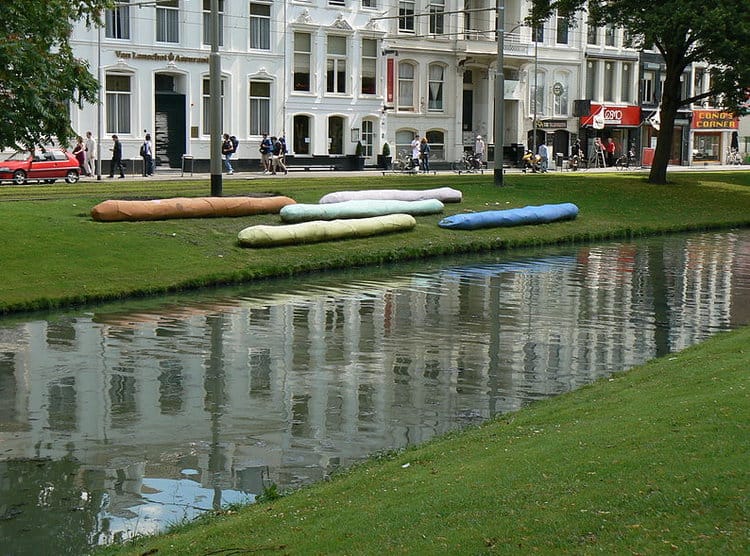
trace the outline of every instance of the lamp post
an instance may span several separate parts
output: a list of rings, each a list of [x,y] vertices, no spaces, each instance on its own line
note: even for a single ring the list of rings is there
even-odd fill
[[[494,108],[495,112],[494,125],[495,130],[494,177],[494,185],[499,186],[503,186],[503,156],[504,134],[504,53],[504,37],[505,11],[505,0],[497,0],[497,63],[495,81],[495,104]]]
[[[211,183],[211,196],[222,196],[221,147],[221,62],[219,52],[220,20],[219,19],[218,0],[211,0],[211,27],[210,31],[211,49],[209,60],[210,106],[210,161]]]
[[[532,151],[535,156],[537,149],[537,116],[538,94],[538,53],[539,33],[538,28],[534,28],[533,32],[534,34],[534,103],[532,127],[532,144],[533,146]]]

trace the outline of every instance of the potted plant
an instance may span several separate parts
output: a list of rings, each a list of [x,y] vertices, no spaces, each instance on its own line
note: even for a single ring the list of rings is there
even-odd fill
[[[378,156],[378,166],[383,169],[389,169],[391,165],[391,153],[389,143],[385,142],[382,147],[382,154]]]
[[[364,152],[364,148],[361,142],[362,141],[358,141],[355,148],[354,163],[354,170],[363,170],[365,162]]]

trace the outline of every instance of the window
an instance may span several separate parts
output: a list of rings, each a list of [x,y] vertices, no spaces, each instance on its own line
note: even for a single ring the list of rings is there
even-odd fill
[[[250,114],[249,129],[250,135],[261,135],[264,133],[268,133],[270,129],[271,100],[271,83],[266,81],[251,81],[249,88],[249,108]]]
[[[654,82],[655,76],[653,72],[644,72],[643,77],[643,84],[642,99],[643,103],[649,104],[653,104],[655,99],[654,96]]]
[[[615,101],[614,95],[615,89],[615,62],[611,61],[606,61],[604,64],[604,100],[610,102]]]
[[[398,110],[405,111],[414,111],[414,78],[415,70],[413,65],[405,62],[400,62],[398,68]]]
[[[399,31],[403,32],[414,33],[415,29],[415,4],[414,0],[399,0]]]
[[[361,81],[361,94],[367,94],[372,95],[376,94],[377,49],[377,41],[374,39],[362,39],[362,46]]]
[[[544,26],[540,26],[538,27],[533,28],[532,33],[532,41],[536,42],[537,43],[543,43],[544,41]]]
[[[444,132],[437,130],[430,130],[425,133],[425,135],[430,146],[430,160],[445,160],[444,143]]]
[[[589,19],[587,26],[587,44],[592,45],[599,45],[598,38],[598,27]]]
[[[211,0],[203,0],[203,45],[211,45]],[[219,45],[223,47],[224,41],[223,22],[224,4],[224,0],[219,0]]]
[[[202,105],[203,122],[202,131],[203,135],[210,135],[211,131],[210,104],[210,79],[204,77],[202,85],[202,99],[203,107]],[[224,105],[225,83],[223,78],[221,81],[221,98],[220,102],[221,108],[221,120],[223,123]]]
[[[445,0],[431,0],[429,7],[429,34],[439,35],[444,33],[445,29],[444,22]]]
[[[326,80],[326,91],[329,93],[346,93],[347,41],[346,37],[342,36],[329,35],[327,41]]]
[[[159,42],[179,43],[179,0],[161,0],[156,6],[156,40]]]
[[[250,18],[249,22],[250,28],[250,48],[255,49],[270,50],[270,33],[271,11],[271,5],[267,4],[252,2],[250,5]]]
[[[106,93],[106,133],[127,134],[131,132],[131,77],[126,75],[108,74],[105,79]]]
[[[337,6],[343,6],[345,5],[345,1],[343,0],[328,0],[328,4],[330,5]]]
[[[377,0],[362,0],[361,5],[366,8],[377,8]]]
[[[587,65],[586,86],[586,98],[592,100],[597,99],[598,66],[599,65],[597,61],[589,61]]]
[[[115,8],[107,10],[105,16],[105,34],[106,38],[123,39],[130,39],[130,9],[126,1],[122,6],[118,1]]]
[[[556,34],[556,44],[569,44],[569,20],[568,15],[558,14],[556,22],[557,23]]]
[[[608,24],[605,28],[605,46],[615,46],[616,29],[613,24]]]
[[[623,62],[621,70],[621,96],[620,101],[624,103],[630,103],[633,101],[631,92],[632,90],[632,65],[627,62]]]
[[[294,32],[294,66],[293,71],[294,91],[299,91],[310,92],[311,88],[310,76],[311,58],[311,35],[307,33]]]
[[[546,74],[543,72],[537,72],[536,78],[531,88],[530,107],[534,115],[544,115],[546,111],[545,103],[546,93]]]
[[[444,74],[444,67],[433,63],[429,68],[428,99],[428,111],[443,111]]]
[[[556,81],[552,88],[553,96],[553,112],[555,116],[567,116],[569,113],[569,103],[570,75],[566,73],[561,73],[556,75]]]
[[[411,143],[415,136],[415,132],[411,130],[405,129],[397,130],[395,135],[396,147],[396,153],[399,153],[395,155],[394,154],[394,158],[404,152],[408,153],[410,157],[412,152]]]

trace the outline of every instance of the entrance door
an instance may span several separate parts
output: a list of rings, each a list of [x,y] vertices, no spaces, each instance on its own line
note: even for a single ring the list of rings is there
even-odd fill
[[[186,153],[186,95],[175,93],[155,93],[155,122],[154,139],[156,164],[166,164],[173,168],[180,168],[182,163],[182,155]]]

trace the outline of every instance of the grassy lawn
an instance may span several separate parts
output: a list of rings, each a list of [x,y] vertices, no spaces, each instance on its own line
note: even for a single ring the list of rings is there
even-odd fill
[[[379,554],[384,553],[413,554],[747,554],[750,549],[750,373],[748,369],[750,328],[717,336],[706,342],[566,395],[538,403],[471,430],[452,434],[402,452],[377,458],[323,482],[282,498],[203,518],[194,524],[176,527],[168,534],[105,550],[106,554]]]
[[[3,287],[0,291],[0,313],[51,308],[84,302],[162,293],[206,285],[227,284],[261,278],[292,275],[296,273],[421,258],[425,256],[678,231],[749,225],[750,217],[750,171],[673,174],[671,186],[647,185],[642,174],[615,174],[507,175],[504,188],[494,187],[492,176],[388,176],[303,178],[224,180],[224,195],[271,193],[289,196],[300,202],[315,203],[323,194],[343,189],[455,187],[463,191],[464,199],[461,204],[447,204],[444,215],[419,217],[416,230],[400,234],[317,244],[260,249],[241,248],[236,241],[239,230],[255,224],[280,224],[278,214],[235,218],[172,220],[149,222],[98,223],[90,218],[90,208],[105,199],[148,198],[209,195],[208,181],[105,181],[63,185],[0,188],[0,212],[4,235],[0,248],[0,259],[3,263]],[[497,209],[571,201],[581,208],[577,220],[544,225],[471,231],[448,231],[435,225],[443,216],[460,212]]]

